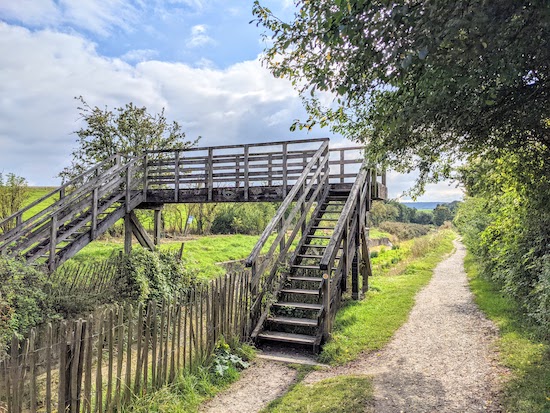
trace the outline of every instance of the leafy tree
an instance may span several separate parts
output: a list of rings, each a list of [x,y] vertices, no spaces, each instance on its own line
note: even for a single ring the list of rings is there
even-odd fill
[[[76,98],[81,104],[78,108],[80,115],[86,126],[76,131],[79,147],[72,152],[72,164],[59,174],[66,181],[78,175],[92,166],[113,155],[120,154],[130,157],[138,156],[148,150],[186,148],[194,145],[197,141],[191,142],[185,140],[185,134],[177,121],[168,122],[164,114],[164,109],[158,114],[153,115],[148,112],[146,107],[137,107],[132,102],[112,110],[107,108],[91,107],[82,96]]]
[[[412,222],[415,223],[424,225],[428,225],[433,223],[433,214],[432,212],[424,211],[417,211],[414,218]]]
[[[399,213],[398,208],[390,203],[386,203],[381,201],[376,201],[372,203],[371,209],[369,215],[369,221],[372,226],[379,226],[381,222],[388,221],[394,221],[398,217]]]
[[[253,9],[257,24],[264,26],[273,39],[266,52],[265,61],[275,76],[290,78],[301,94],[311,117],[297,126],[310,128],[313,124],[329,125],[349,138],[367,142],[371,161],[387,164],[402,172],[420,169],[418,191],[427,182],[450,175],[453,161],[466,155],[483,154],[497,159],[502,153],[523,152],[527,158],[536,156],[540,162],[550,158],[550,75],[550,2],[543,0],[524,2],[509,0],[474,2],[463,0],[451,2],[433,2],[342,0],[296,0],[297,10],[292,21],[282,21],[256,0]],[[325,91],[337,96],[331,104],[322,104],[327,100]]]
[[[0,220],[6,218],[21,209],[28,194],[28,188],[26,179],[11,173],[4,175],[0,172]],[[3,223],[0,227],[0,232],[7,231],[13,228],[16,221]]]
[[[443,205],[437,205],[433,212],[433,223],[438,226],[439,226],[443,225],[445,221],[450,221],[453,219],[453,215],[449,208],[447,206]]]

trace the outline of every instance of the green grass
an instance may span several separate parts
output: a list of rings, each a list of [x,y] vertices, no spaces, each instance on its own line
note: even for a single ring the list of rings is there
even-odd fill
[[[28,187],[28,195],[24,203],[24,207],[32,203],[54,190],[57,187]],[[52,197],[38,204],[27,211],[23,215],[23,219],[27,219],[38,213],[42,210],[46,208],[60,198],[56,195],[55,197]]]
[[[373,390],[372,379],[367,376],[342,376],[326,379],[310,385],[299,383],[294,386],[285,396],[274,401],[265,408],[261,413],[339,413],[372,412],[373,400]]]
[[[369,238],[373,239],[386,238],[390,238],[391,236],[392,235],[387,232],[385,232],[377,228],[370,228],[369,231]]]
[[[199,237],[195,239],[185,241],[184,251],[183,256],[188,260],[188,269],[196,271],[198,277],[202,279],[209,279],[217,277],[225,273],[224,269],[215,263],[233,260],[238,260],[246,258],[250,253],[258,240],[259,236],[245,235],[238,235],[215,235]],[[72,260],[79,262],[104,259],[111,255],[113,252],[122,250],[123,246],[120,241],[94,241],[81,250]],[[181,241],[164,241],[161,245],[161,249],[179,249],[181,245]],[[270,247],[270,242],[268,242],[266,250]]]
[[[456,234],[448,229],[437,233],[428,235],[402,244],[400,249],[391,251],[393,254],[398,252],[408,258],[396,266],[378,270],[370,280],[370,288],[364,300],[358,301],[347,301],[337,314],[331,339],[324,347],[320,357],[320,361],[332,364],[343,364],[354,359],[363,351],[371,351],[380,349],[390,340],[394,333],[406,320],[414,304],[414,299],[417,292],[428,283],[432,276],[433,270],[446,254],[452,251],[453,247],[452,241]]]
[[[222,390],[235,381],[240,377],[240,372],[233,366],[229,366],[222,376],[215,374],[211,368],[205,367],[201,367],[193,372],[186,372],[182,374],[172,383],[144,396],[135,399],[121,410],[124,413],[150,413],[184,413],[197,412],[201,403],[210,398]],[[245,344],[235,344],[232,353],[249,360],[255,357],[255,351],[252,347]]]
[[[476,303],[480,308],[499,328],[499,337],[497,341],[497,345],[500,362],[509,369],[511,374],[506,380],[502,394],[502,401],[506,412],[523,413],[550,413],[550,343],[540,337],[540,333],[535,326],[530,325],[527,317],[516,302],[510,298],[502,295],[497,286],[492,282],[480,276],[478,263],[473,255],[468,254],[465,261],[465,267],[469,278],[470,288],[474,294]]]

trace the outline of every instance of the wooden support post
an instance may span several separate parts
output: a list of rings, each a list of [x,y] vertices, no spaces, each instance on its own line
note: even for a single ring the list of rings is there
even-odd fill
[[[131,217],[129,213],[128,212],[125,216],[124,221],[125,239],[124,237],[124,250],[125,254],[129,254],[131,253],[132,245],[132,226]]]
[[[287,175],[288,149],[288,145],[287,143],[283,143],[283,156],[282,165],[283,171],[282,169],[283,175],[283,198],[286,197],[287,193],[288,182],[287,181]]]
[[[331,297],[330,278],[328,273],[324,273],[323,276],[322,288],[323,296],[324,318],[323,323],[323,335],[325,340],[329,339],[331,328],[331,312],[330,305]]]
[[[131,189],[131,181],[130,170],[130,166],[126,166],[126,196],[125,203],[126,213],[129,213],[131,209],[130,209]]]
[[[175,159],[175,168],[174,195],[174,200],[176,203],[179,202],[179,194],[180,166],[180,152],[176,150]]]
[[[208,201],[211,202],[213,197],[213,149],[211,146],[208,150],[208,160],[207,175],[208,179],[207,183],[208,193]]]
[[[345,179],[344,175],[345,173],[345,153],[342,149],[340,152],[340,183],[344,183]]]
[[[240,155],[237,154],[235,158],[235,179],[236,177],[235,184],[235,188],[239,188],[240,186]]]
[[[359,286],[359,274],[358,267],[359,244],[357,239],[356,241],[356,252],[352,262],[352,270],[351,268],[352,276],[352,299],[356,300],[360,299]]]
[[[54,271],[56,267],[56,253],[57,237],[58,223],[57,216],[58,215],[54,214],[51,219],[50,238],[50,242],[49,259],[48,264],[50,272]]]
[[[365,227],[361,232],[361,244],[362,268],[362,293],[364,294],[368,291],[369,287],[369,277],[372,276],[372,270],[368,245],[368,231]]]
[[[154,212],[154,243],[157,247],[158,246],[160,245],[161,233],[161,226],[162,222],[161,219],[161,215],[162,211],[159,209],[155,209]]]
[[[95,239],[97,235],[97,231],[98,211],[98,189],[97,187],[93,189],[92,198],[92,212],[91,233],[91,240]]]
[[[244,200],[248,202],[249,196],[249,145],[245,145],[244,148]]]
[[[148,176],[149,172],[148,159],[149,158],[147,153],[145,153],[143,160],[143,195],[144,199],[146,199],[148,186]]]
[[[272,164],[273,158],[272,160],[273,155],[269,153],[268,158],[268,186],[272,186],[273,184],[273,179],[272,181],[273,173],[273,162]]]

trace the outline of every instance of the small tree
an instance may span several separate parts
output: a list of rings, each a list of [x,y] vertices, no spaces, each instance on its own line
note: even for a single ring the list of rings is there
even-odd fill
[[[11,215],[21,209],[28,194],[27,180],[12,173],[5,174],[5,178],[1,172],[0,175],[0,220],[1,220]],[[13,228],[15,224],[15,221],[11,222],[7,222],[0,227],[0,233],[7,231]]]
[[[59,175],[64,181],[69,180],[88,169],[92,166],[116,154],[120,154],[131,157],[140,155],[147,150],[186,148],[193,146],[197,141],[186,141],[184,133],[177,121],[168,122],[164,114],[164,109],[158,114],[153,115],[148,112],[146,107],[137,107],[132,103],[110,110],[106,107],[102,109],[96,106],[92,108],[81,96],[76,98],[81,104],[78,108],[86,126],[76,131],[79,145],[72,153],[72,161],[71,166],[64,169]]]
[[[449,208],[447,206],[443,205],[439,205],[434,209],[433,214],[433,220],[435,225],[439,226],[443,225],[445,221],[450,221],[453,219],[453,215]]]

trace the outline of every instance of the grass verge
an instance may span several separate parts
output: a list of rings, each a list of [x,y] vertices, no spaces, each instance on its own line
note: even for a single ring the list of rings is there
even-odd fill
[[[214,355],[211,365],[207,367],[199,367],[196,371],[183,373],[172,383],[144,396],[134,399],[132,403],[122,408],[122,413],[163,413],[167,412],[176,413],[186,413],[197,412],[201,403],[210,398],[238,379],[240,375],[239,369],[233,363],[226,363],[227,368],[223,369],[223,375],[217,374],[213,367],[216,363],[216,355]],[[245,344],[233,343],[230,352],[240,359],[248,361],[255,357],[255,351],[252,347]],[[228,348],[230,347],[222,342],[221,346]]]
[[[476,258],[468,252],[465,262],[465,266],[470,286],[478,306],[499,328],[499,335],[497,345],[500,363],[507,367],[511,373],[504,384],[502,395],[502,402],[506,412],[523,413],[550,413],[550,343],[542,338],[536,327],[529,324],[527,316],[523,313],[519,305],[512,299],[502,295],[497,285],[481,276]]]
[[[307,413],[311,412],[320,413],[334,413],[371,412],[373,403],[373,390],[372,379],[367,376],[353,376],[340,376],[323,380],[311,385],[305,385],[301,383],[296,384],[285,396],[274,401],[265,408],[261,413]]]
[[[357,357],[360,352],[377,350],[381,348],[390,340],[394,333],[406,320],[410,311],[413,307],[416,293],[429,282],[432,276],[433,270],[446,254],[452,251],[453,247],[452,241],[455,237],[455,233],[449,230],[444,230],[401,244],[399,250],[387,251],[391,253],[399,252],[401,260],[395,267],[380,268],[370,280],[370,289],[363,301],[347,301],[337,313],[331,340],[325,345],[320,356],[320,361],[332,364],[343,364]]]

